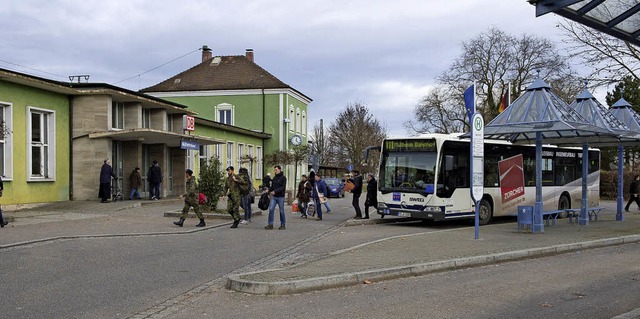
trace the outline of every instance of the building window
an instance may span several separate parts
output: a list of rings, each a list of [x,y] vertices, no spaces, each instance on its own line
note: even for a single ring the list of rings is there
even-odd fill
[[[256,148],[256,177],[258,178],[262,178],[263,176],[263,160],[262,147],[258,146]]]
[[[210,157],[210,150],[209,145],[200,145],[200,156],[199,154],[200,162],[199,160],[200,166],[201,168],[205,166],[208,162],[208,160]]]
[[[231,125],[234,125],[233,110],[233,106],[230,104],[225,103],[216,106],[216,121],[220,123]]]
[[[171,114],[167,114],[166,116],[167,128],[166,130],[170,132],[173,132],[173,116]]]
[[[112,104],[112,126],[110,126],[114,129],[123,129],[124,127],[124,104],[123,102],[119,102],[113,101]]]
[[[11,133],[12,131],[12,105],[10,104],[0,103],[0,129],[2,130],[2,134],[0,134],[0,175],[3,176],[3,179],[8,180],[13,178],[12,170],[13,149]]]
[[[47,179],[51,179],[55,178],[54,164],[55,158],[55,115],[54,111],[32,108],[28,108],[28,121],[27,138],[29,142],[28,153],[28,175],[31,180]]]
[[[142,111],[142,128],[150,128],[150,119],[151,115],[150,114],[150,109],[143,108]]]
[[[253,145],[248,145],[247,148],[247,154],[250,158],[254,158],[254,156]],[[254,174],[254,168],[251,161],[249,163],[249,170],[250,176],[254,177],[253,172]]]
[[[292,122],[295,121],[295,111],[293,106],[290,106],[289,117],[289,129],[290,131],[294,131],[295,127],[295,123]]]
[[[227,142],[226,157],[226,167],[233,166],[233,161],[234,143],[232,142]]]
[[[238,152],[237,150],[238,162],[239,166],[244,166],[244,144],[238,144]]]
[[[302,127],[301,132],[301,134],[306,135],[307,133],[307,125],[306,112],[304,111],[302,111],[301,122]]]
[[[217,157],[215,158],[221,159],[222,151],[222,144],[216,144],[214,148],[214,152],[213,156]]]

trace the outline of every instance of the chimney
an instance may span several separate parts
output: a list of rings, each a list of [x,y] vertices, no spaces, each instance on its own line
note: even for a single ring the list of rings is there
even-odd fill
[[[254,62],[254,53],[253,49],[246,49],[246,57],[249,61]]]
[[[212,59],[212,51],[207,45],[203,45],[202,49],[202,62],[204,62],[208,60]]]

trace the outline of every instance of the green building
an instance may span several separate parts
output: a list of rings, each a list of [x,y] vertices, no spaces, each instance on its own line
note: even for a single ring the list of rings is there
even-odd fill
[[[195,157],[219,156],[224,166],[248,167],[254,179],[258,180],[273,170],[263,164],[264,155],[281,150],[287,151],[296,144],[306,145],[308,141],[308,119],[310,98],[278,79],[254,62],[254,53],[252,49],[247,49],[245,55],[231,56],[214,56],[208,46],[203,46],[201,63],[162,82],[140,91],[149,95],[184,105],[198,114],[196,123],[210,123],[209,127],[205,129],[197,127],[195,131],[200,135],[225,142],[221,145],[203,146]],[[282,165],[289,182],[288,189],[292,189],[296,179],[292,165],[286,166]],[[307,170],[307,163],[297,168],[298,176]],[[226,125],[219,127],[211,126],[212,122]]]

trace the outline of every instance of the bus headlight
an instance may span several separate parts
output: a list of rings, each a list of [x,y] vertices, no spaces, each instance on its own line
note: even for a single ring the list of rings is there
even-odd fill
[[[442,212],[442,208],[438,206],[427,206],[422,210],[425,212]]]
[[[377,208],[380,209],[388,209],[388,207],[385,203],[381,202],[378,202],[378,204]]]

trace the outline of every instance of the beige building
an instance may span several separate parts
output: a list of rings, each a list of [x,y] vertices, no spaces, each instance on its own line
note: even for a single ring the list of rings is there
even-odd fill
[[[72,155],[71,172],[71,198],[75,200],[89,200],[98,199],[99,173],[104,159],[110,159],[114,170],[118,177],[117,184],[126,199],[129,195],[129,175],[135,167],[140,167],[143,179],[142,196],[148,196],[147,172],[153,160],[157,160],[162,171],[161,197],[180,194],[184,191],[184,174],[189,162],[187,158],[190,153],[185,147],[183,141],[205,145],[225,143],[215,139],[186,133],[183,129],[183,115],[193,116],[197,113],[189,111],[182,105],[106,84],[85,83],[71,85],[77,90],[77,94],[73,96],[70,108],[71,128],[71,151]]]

